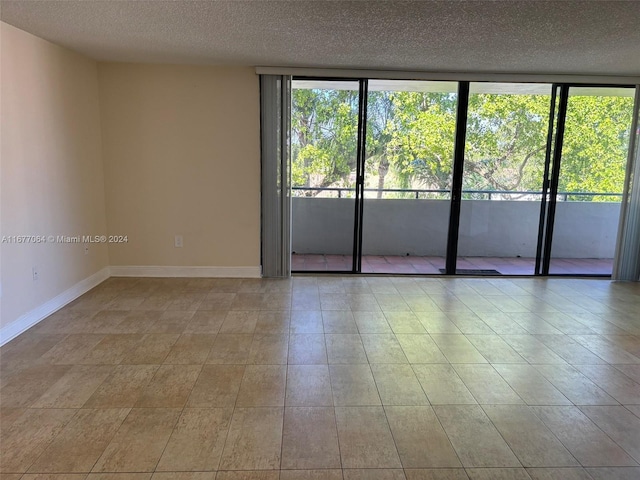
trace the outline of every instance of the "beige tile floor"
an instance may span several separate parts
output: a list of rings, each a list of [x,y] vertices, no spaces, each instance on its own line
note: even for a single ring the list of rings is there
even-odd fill
[[[640,285],[576,279],[477,279],[303,276],[285,280],[111,278],[0,349],[0,480],[16,479],[167,480],[460,480],[640,480]]]

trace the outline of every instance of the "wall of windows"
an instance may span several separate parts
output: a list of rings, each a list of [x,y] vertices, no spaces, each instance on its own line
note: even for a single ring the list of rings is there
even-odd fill
[[[625,174],[635,91],[634,87],[522,83],[420,81],[361,79],[356,80],[295,78],[292,83],[291,137],[292,149],[292,270],[297,271],[326,271],[386,273],[555,274],[611,275]]]

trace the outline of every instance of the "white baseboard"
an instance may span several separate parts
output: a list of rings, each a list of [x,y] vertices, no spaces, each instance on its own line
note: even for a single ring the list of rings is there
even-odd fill
[[[248,266],[239,267],[191,266],[110,266],[110,272],[111,276],[134,277],[196,277],[233,278],[261,278],[261,266],[247,267]]]
[[[110,268],[106,267],[101,270],[79,282],[60,294],[32,310],[22,315],[17,319],[4,327],[0,329],[0,347],[53,313],[109,278],[110,274]]]

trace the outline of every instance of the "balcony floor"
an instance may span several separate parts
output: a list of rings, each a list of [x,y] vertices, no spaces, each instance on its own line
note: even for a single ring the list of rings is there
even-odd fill
[[[445,267],[445,257],[409,256],[389,256],[365,255],[362,259],[362,273],[416,274],[441,274],[440,269]],[[533,275],[535,263],[535,258],[466,257],[459,257],[457,269],[472,269],[495,270],[504,275]],[[292,271],[342,271],[351,270],[352,257],[348,255],[292,254]],[[568,259],[558,258],[552,260],[550,270],[552,274],[587,275],[611,275],[614,259]]]

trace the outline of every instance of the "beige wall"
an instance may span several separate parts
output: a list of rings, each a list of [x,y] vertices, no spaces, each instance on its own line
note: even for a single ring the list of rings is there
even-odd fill
[[[0,22],[1,36],[1,136],[0,159],[1,235],[98,235],[106,232],[97,66],[95,62]],[[1,248],[2,299],[0,327],[7,325],[108,265],[107,245],[91,245],[86,256],[83,244],[16,244],[2,243]],[[37,266],[40,280],[33,281],[31,269]]]
[[[115,266],[126,265],[257,267],[260,262],[260,200],[259,81],[252,68],[205,67],[122,64],[99,64],[100,96],[108,229],[111,234],[128,235],[129,243],[109,245],[110,264]],[[183,235],[184,248],[174,248],[174,235]]]
[[[0,327],[15,331],[15,321],[109,265],[122,266],[149,266],[260,267],[260,216],[259,82],[252,68],[241,68],[100,64],[1,22],[0,235],[128,235],[128,244],[92,244],[85,255],[85,244],[1,244],[0,266],[2,286]],[[174,235],[183,235],[184,248],[174,248]],[[33,281],[32,267],[39,271],[39,280]]]

